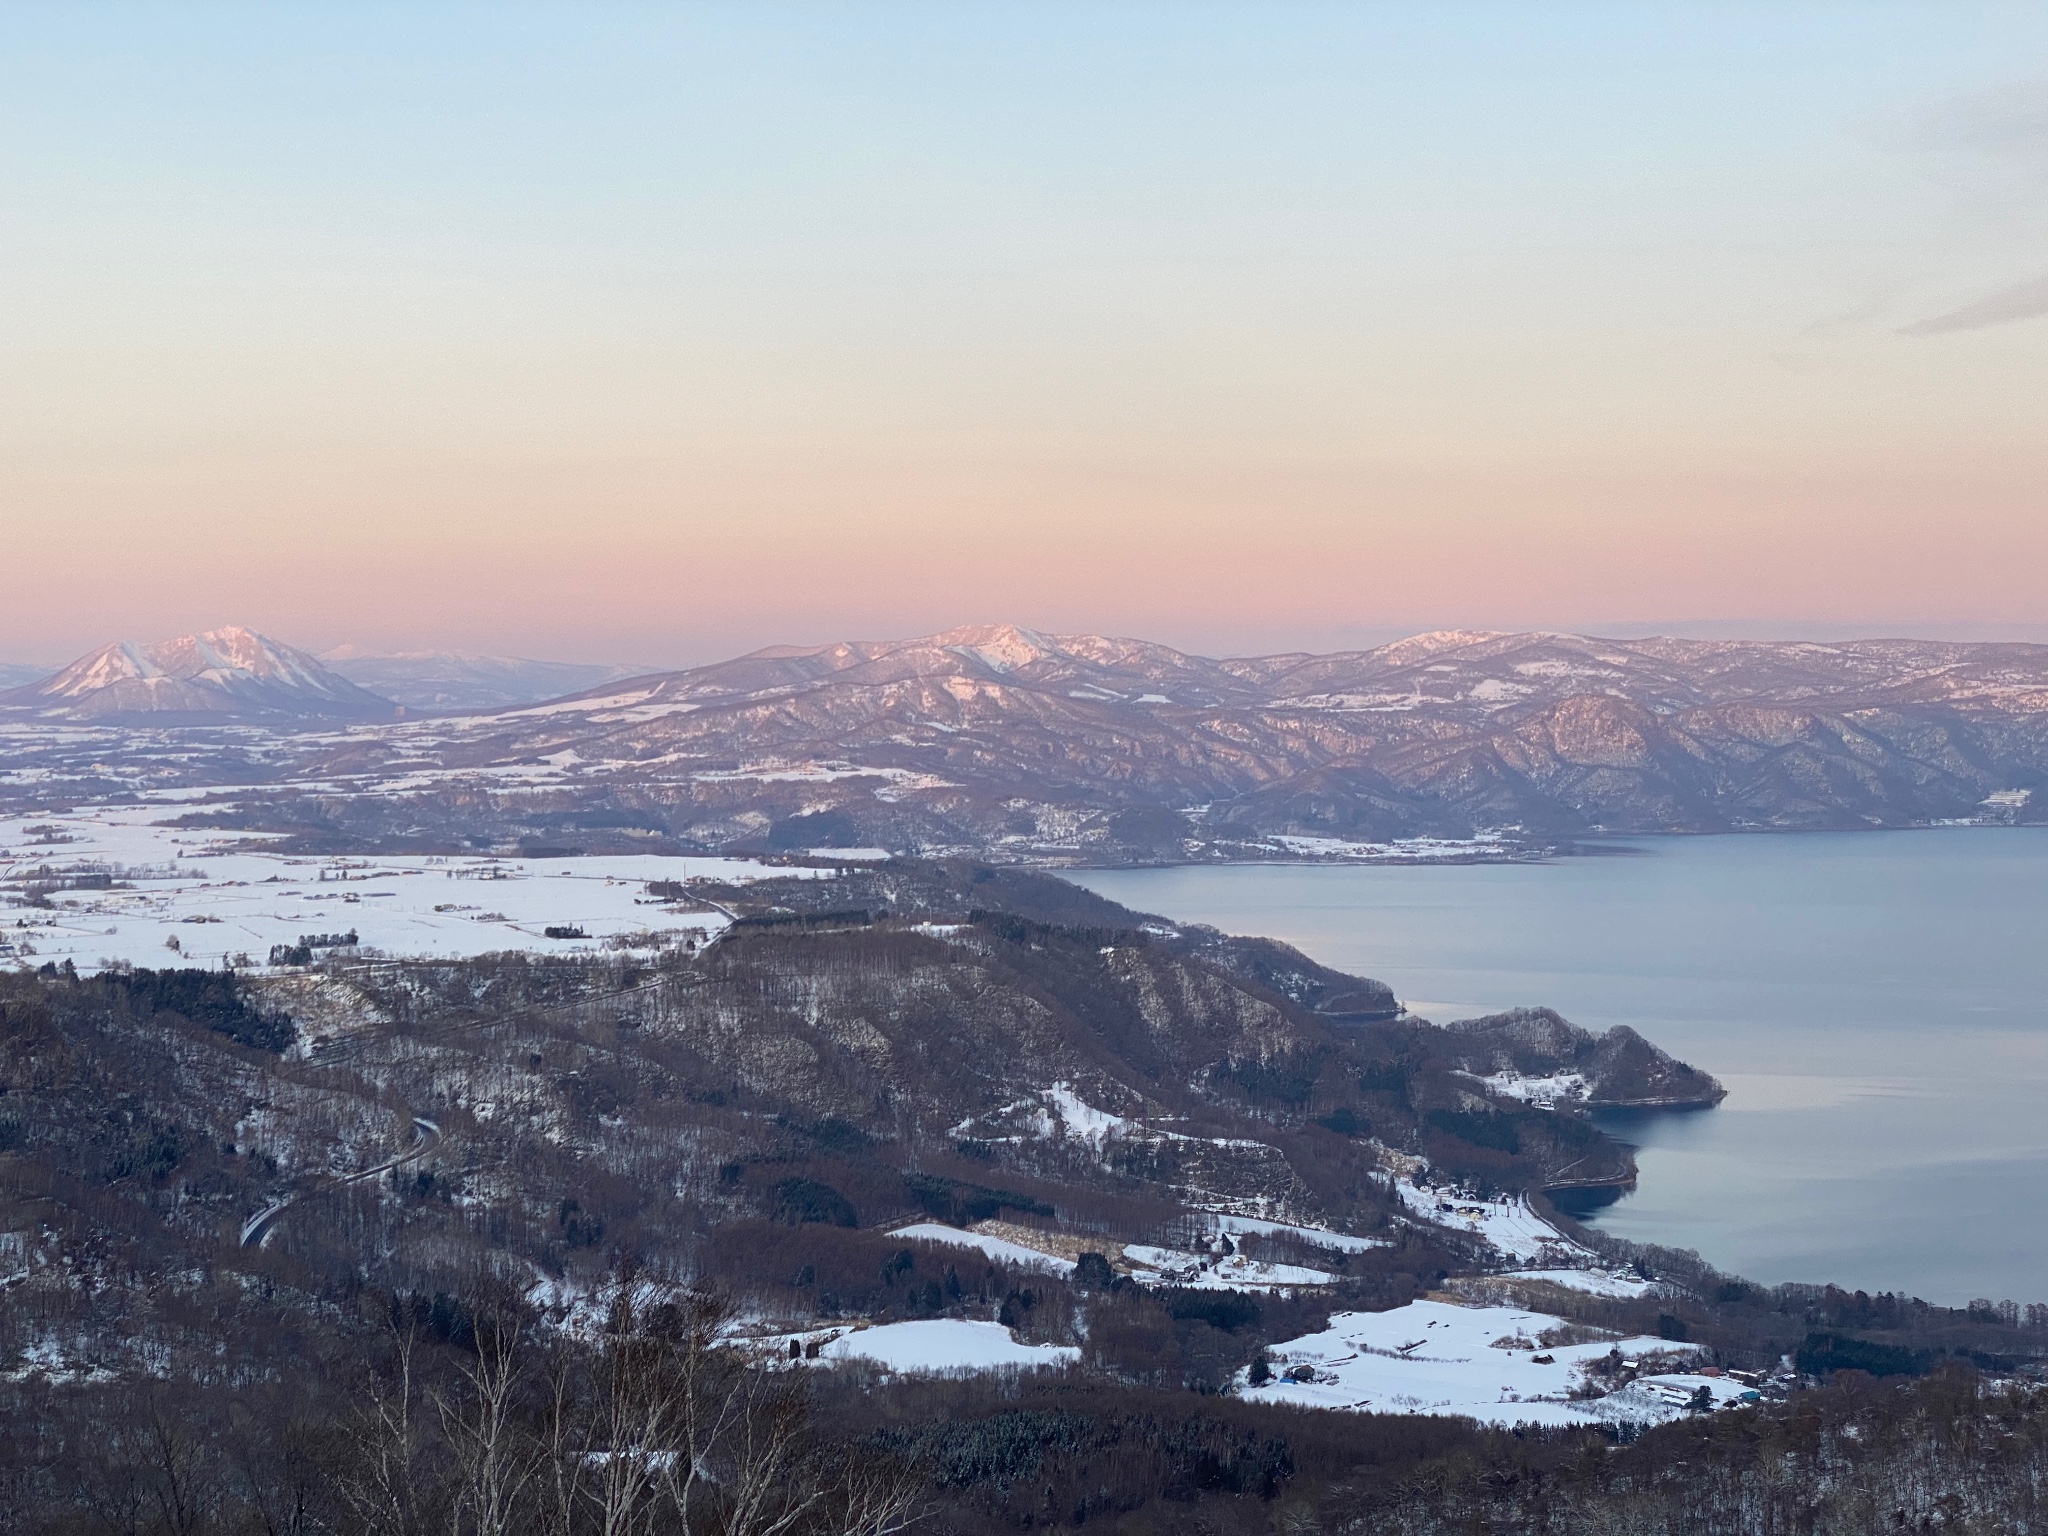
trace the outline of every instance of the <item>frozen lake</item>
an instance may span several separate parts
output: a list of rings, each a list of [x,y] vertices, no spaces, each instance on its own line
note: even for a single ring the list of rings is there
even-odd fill
[[[1762,1281],[1826,1281],[1957,1304],[1976,1298],[2048,1301],[2048,828],[1638,839],[1615,854],[1542,864],[1435,867],[1242,866],[1076,873],[1077,882],[1140,910],[1288,940],[1327,964],[1387,980],[1412,1009],[1439,1021],[1543,1003],[1595,1031],[1622,1022],[1723,1080],[1730,1097],[1712,1112],[1606,1117],[1608,1129],[1640,1146],[1640,1188],[1592,1218],[1621,1237],[1697,1249],[1718,1267]]]

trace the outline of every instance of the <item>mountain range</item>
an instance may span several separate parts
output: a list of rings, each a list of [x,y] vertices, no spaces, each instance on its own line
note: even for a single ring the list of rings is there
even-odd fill
[[[1876,640],[1840,644],[1608,639],[1549,633],[1435,632],[1363,652],[1210,659],[1142,641],[988,626],[902,641],[771,648],[717,664],[614,682],[540,705],[386,730],[380,749],[353,742],[347,760],[363,771],[433,755],[447,768],[556,764],[492,812],[522,816],[532,838],[584,845],[655,836],[690,846],[980,851],[1023,858],[1236,857],[1279,839],[1465,838],[1494,828],[1538,840],[1599,833],[1917,825],[1945,819],[2018,819],[2039,813],[2048,767],[2048,646]],[[442,812],[429,791],[407,813],[433,826]]]
[[[276,819],[333,839],[495,846],[805,850],[862,847],[1048,862],[1207,859],[1336,853],[1367,843],[1493,836],[1501,846],[1541,846],[1591,834],[1922,825],[1943,820],[2036,820],[2048,810],[2048,646],[1903,640],[1803,643],[1441,631],[1365,651],[1212,659],[1146,641],[982,625],[911,640],[771,648],[705,666],[612,679],[543,702],[475,705],[602,669],[495,658],[313,656],[242,629],[94,652],[51,678],[0,695],[0,704],[45,719],[171,724],[245,718],[285,732],[321,727],[275,755],[307,784],[349,774],[370,794],[301,801]],[[369,680],[439,714],[410,719]]]

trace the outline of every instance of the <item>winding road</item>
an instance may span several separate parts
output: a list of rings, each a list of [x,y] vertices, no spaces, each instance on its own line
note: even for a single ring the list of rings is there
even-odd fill
[[[440,1141],[440,1128],[436,1121],[416,1114],[412,1119],[413,1144],[406,1152],[379,1165],[345,1177],[324,1180],[309,1188],[296,1191],[281,1197],[247,1219],[241,1229],[240,1246],[263,1246],[268,1240],[278,1219],[305,1196],[370,1180],[421,1158]]]

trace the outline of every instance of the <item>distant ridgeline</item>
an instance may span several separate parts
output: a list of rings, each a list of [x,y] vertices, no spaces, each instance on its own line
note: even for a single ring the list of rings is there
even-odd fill
[[[1528,856],[1593,834],[2029,822],[2048,818],[2048,646],[1876,641],[1820,645],[1441,632],[1362,652],[1210,660],[1141,641],[1041,634],[998,625],[897,642],[775,649],[705,667],[613,680],[544,705],[407,722],[313,659],[240,631],[96,653],[55,678],[0,696],[0,712],[22,721],[104,721],[115,739],[10,737],[7,754],[32,754],[38,795],[160,746],[121,725],[234,719],[302,740],[265,755],[265,792],[191,810],[192,824],[285,834],[284,849],[490,849],[524,854],[726,851],[845,861],[945,848],[1005,863],[1115,864],[1254,859],[1495,859]],[[187,775],[246,792],[253,765],[236,737],[199,734],[180,750]],[[350,717],[348,796],[325,792],[336,717]]]

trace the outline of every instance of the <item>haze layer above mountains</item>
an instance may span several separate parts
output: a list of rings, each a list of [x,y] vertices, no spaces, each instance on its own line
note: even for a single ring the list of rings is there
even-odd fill
[[[1271,856],[1286,838],[1381,840],[1508,830],[1529,841],[1608,832],[1912,825],[1947,819],[2032,819],[2048,769],[2048,646],[1881,640],[1828,644],[1435,632],[1367,651],[1210,660],[1147,642],[986,626],[905,641],[771,649],[713,665],[612,681],[544,703],[400,721],[392,704],[305,654],[237,629],[148,647],[110,646],[46,681],[0,695],[14,748],[55,762],[83,724],[115,732],[137,761],[164,760],[165,726],[255,719],[277,738],[262,750],[278,790],[277,829],[344,842],[799,849],[855,846],[1057,860]],[[471,658],[334,658],[365,683],[373,666],[451,698],[494,674]],[[536,663],[504,663],[495,674],[501,693],[533,686]],[[183,743],[185,783],[207,780],[206,753]]]

